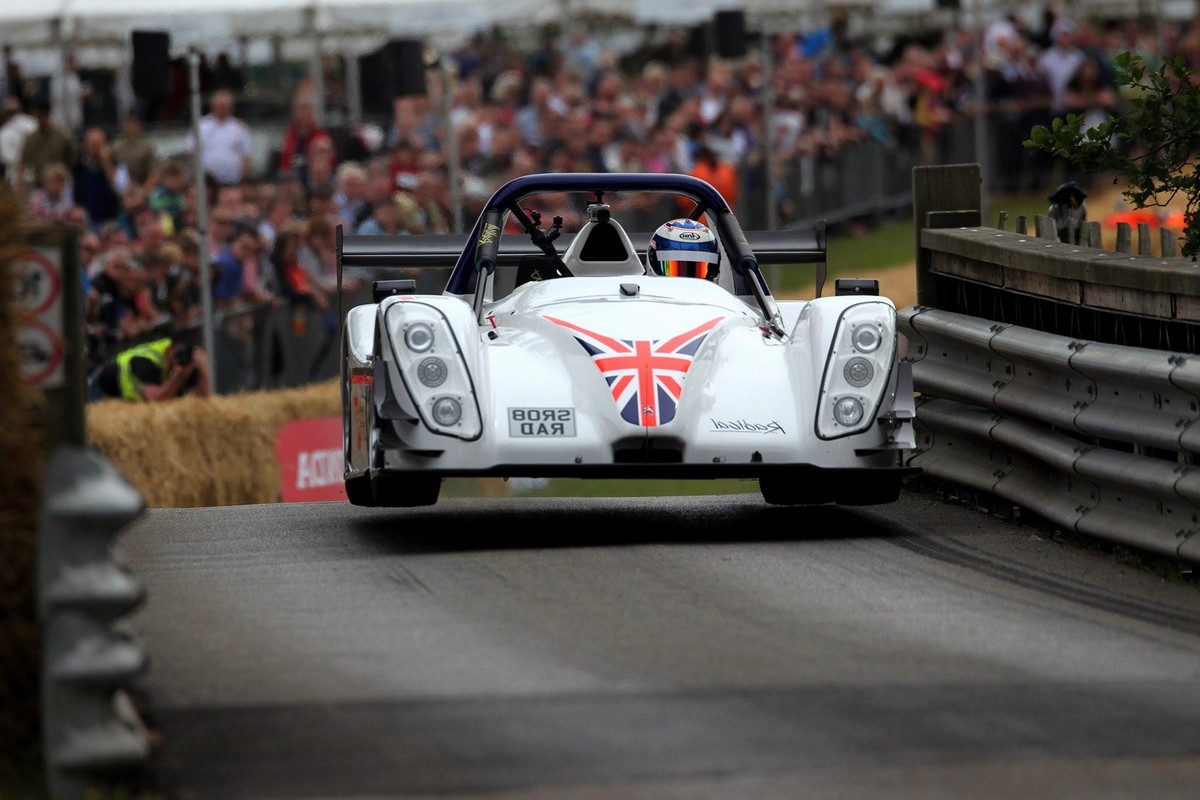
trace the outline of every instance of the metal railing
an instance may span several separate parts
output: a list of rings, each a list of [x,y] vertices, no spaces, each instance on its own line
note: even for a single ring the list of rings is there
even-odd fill
[[[61,800],[111,795],[112,790],[148,764],[151,740],[130,696],[134,681],[148,666],[148,656],[125,623],[125,616],[144,602],[145,590],[133,574],[113,554],[113,538],[146,509],[142,496],[98,452],[64,444],[54,452],[47,471],[38,529],[38,611],[43,630],[42,687],[42,723],[47,782],[53,796]]]
[[[918,443],[909,463],[941,481],[965,485],[1031,510],[1065,528],[1168,557],[1200,562],[1200,491],[1200,470],[1194,468],[1200,449],[1200,363],[1178,354],[1080,340],[914,305],[900,311],[901,328],[910,339],[915,388],[921,395],[917,413]]]
[[[978,185],[977,171],[950,168],[913,173],[917,200],[919,304],[899,311],[900,330],[909,338],[915,388],[920,396],[916,419],[917,445],[908,460],[931,478],[982,493],[1033,512],[1063,528],[1169,558],[1200,563],[1200,358],[1192,352],[1142,346],[1141,341],[1164,341],[1163,330],[1187,326],[1198,280],[1193,263],[1181,259],[1115,254],[1057,241],[1047,229],[1042,239],[1001,232],[979,224],[979,208],[962,207],[969,192],[943,180]],[[1113,340],[1107,342],[1072,334],[1083,317],[1103,319],[1107,324],[1088,328]],[[1125,344],[1136,328],[1138,345]]]

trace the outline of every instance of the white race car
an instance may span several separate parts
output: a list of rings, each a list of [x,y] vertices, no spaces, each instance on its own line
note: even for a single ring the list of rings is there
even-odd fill
[[[491,196],[467,239],[446,235],[338,236],[338,273],[409,270],[414,277],[373,281],[373,301],[347,310],[342,333],[342,385],[346,490],[351,503],[368,506],[416,506],[436,503],[443,478],[468,476],[672,479],[756,478],[765,502],[773,504],[875,504],[895,501],[905,477],[919,471],[904,464],[904,451],[913,448],[914,395],[892,301],[879,296],[877,280],[838,280],[834,296],[822,296],[825,268],[824,230],[744,233],[721,193],[705,181],[677,174],[535,174],[511,180]],[[776,301],[760,267],[806,264],[816,269],[816,300]],[[671,276],[694,256],[705,278]],[[619,219],[650,220],[648,233],[628,233]],[[420,292],[417,285],[449,270],[435,288]]]

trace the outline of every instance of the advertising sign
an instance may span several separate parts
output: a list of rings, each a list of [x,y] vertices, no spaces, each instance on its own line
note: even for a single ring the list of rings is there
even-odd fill
[[[342,421],[340,416],[295,420],[283,425],[276,439],[276,452],[280,475],[280,494],[282,502],[304,502],[346,500],[343,477],[344,465],[342,435]]]

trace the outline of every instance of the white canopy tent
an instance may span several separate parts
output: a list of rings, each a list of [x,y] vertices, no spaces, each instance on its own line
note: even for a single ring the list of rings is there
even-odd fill
[[[740,8],[752,14],[761,11],[811,11],[827,5],[819,0],[693,0],[688,5],[686,18],[679,17],[679,3],[662,0],[511,0],[490,3],[485,0],[210,0],[188,8],[172,7],[163,0],[47,0],[31,3],[20,0],[0,0],[0,43],[46,44],[58,36],[78,42],[116,41],[124,38],[132,28],[166,30],[181,47],[206,47],[216,40],[234,41],[242,37],[296,37],[315,31],[328,35],[349,31],[455,39],[496,25],[531,26],[584,14],[624,17],[638,23],[689,24],[689,20],[702,21],[718,10]]]

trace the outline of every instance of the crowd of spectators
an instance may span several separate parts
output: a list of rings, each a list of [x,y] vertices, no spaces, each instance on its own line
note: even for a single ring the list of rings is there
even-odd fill
[[[335,227],[358,234],[448,233],[470,224],[492,190],[509,178],[541,171],[633,171],[693,173],[711,181],[738,210],[752,196],[769,198],[781,223],[790,219],[791,170],[798,162],[837,158],[848,144],[865,142],[916,152],[920,163],[936,163],[947,136],[965,135],[961,123],[985,112],[993,127],[993,152],[1009,189],[1043,189],[1045,177],[1019,145],[1032,126],[1067,112],[1104,116],[1126,102],[1115,80],[1115,54],[1180,55],[1200,65],[1200,21],[1151,29],[1128,23],[1103,26],[1048,13],[1037,27],[1015,14],[992,23],[983,31],[953,30],[901,40],[885,54],[848,35],[844,19],[823,30],[770,35],[771,71],[757,49],[740,59],[717,59],[698,52],[686,29],[669,31],[634,52],[610,53],[583,31],[522,51],[494,35],[480,35],[453,53],[454,75],[448,116],[439,110],[441,71],[429,71],[427,94],[396,98],[391,121],[373,137],[365,126],[337,136],[319,123],[310,91],[302,81],[294,95],[291,118],[265,170],[257,170],[250,125],[236,115],[236,92],[222,87],[209,95],[199,129],[203,142],[212,300],[226,336],[252,346],[264,309],[301,306],[329,315],[329,336],[336,335]],[[6,179],[26,200],[32,218],[79,226],[90,360],[95,367],[126,346],[172,327],[196,326],[201,312],[199,216],[190,155],[157,153],[134,112],[113,132],[56,119],[51,96],[24,97],[10,85],[0,123],[0,160]],[[464,182],[452,193],[447,161],[448,136],[454,136]],[[768,111],[776,172],[766,173],[764,116]],[[217,387],[222,391],[256,388],[252,370]]]

